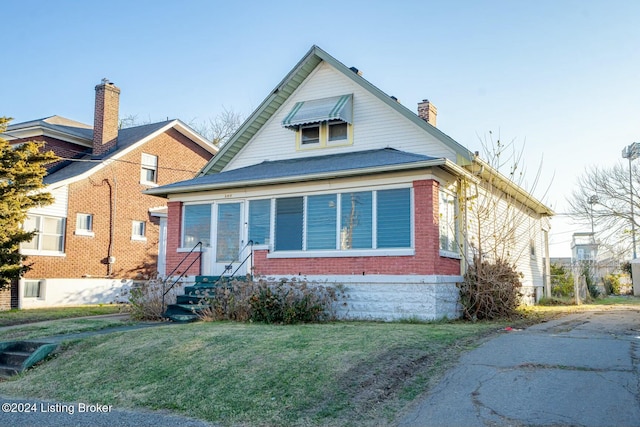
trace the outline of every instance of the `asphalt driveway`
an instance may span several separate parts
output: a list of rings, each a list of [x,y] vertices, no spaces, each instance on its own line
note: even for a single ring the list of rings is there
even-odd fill
[[[402,427],[413,426],[640,426],[640,307],[618,307],[572,315],[518,331],[506,332],[463,356],[456,367],[447,373],[440,383],[428,393],[427,397],[402,418],[398,424]]]

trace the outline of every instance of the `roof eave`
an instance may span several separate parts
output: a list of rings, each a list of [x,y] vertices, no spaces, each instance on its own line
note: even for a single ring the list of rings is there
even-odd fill
[[[301,175],[264,179],[237,181],[222,183],[188,185],[169,189],[161,187],[147,189],[143,193],[166,198],[172,194],[179,194],[209,191],[224,190],[232,188],[240,188],[270,185],[295,183],[348,177],[420,169],[435,167],[441,167],[458,176],[464,176],[468,179],[475,180],[475,177],[463,168],[447,159],[441,158],[424,161],[372,167]]]
[[[542,216],[554,216],[555,212],[527,191],[506,177],[490,165],[485,161],[476,156],[468,169],[473,174],[479,176],[485,181],[489,181],[491,177],[497,178],[501,184],[499,189],[513,197],[518,201]]]

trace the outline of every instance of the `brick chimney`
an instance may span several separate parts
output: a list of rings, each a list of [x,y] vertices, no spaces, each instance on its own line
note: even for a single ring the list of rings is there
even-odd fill
[[[104,78],[101,83],[95,87],[96,94],[95,99],[93,145],[93,155],[99,156],[113,149],[117,145],[119,113],[119,101],[120,89],[113,84],[108,79]]]
[[[436,128],[436,123],[437,109],[428,99],[424,99],[422,102],[418,103],[418,116]]]

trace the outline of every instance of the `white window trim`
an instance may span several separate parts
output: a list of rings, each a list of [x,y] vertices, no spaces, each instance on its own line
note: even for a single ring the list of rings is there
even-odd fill
[[[95,234],[93,230],[93,214],[76,213],[76,230],[74,231],[74,235],[82,236],[95,237]],[[91,230],[78,228],[77,216],[81,214],[90,216],[91,220],[91,225],[92,229]]]
[[[267,254],[267,259],[288,258],[326,258],[355,257],[372,257],[411,256],[415,255],[415,248],[402,248],[400,249],[366,249],[344,250],[323,250],[301,251],[272,251]]]
[[[151,187],[159,187],[158,180],[158,156],[146,153],[141,153],[140,176],[140,184]],[[143,170],[154,170],[154,174],[156,179],[155,181],[148,181],[143,178]],[[150,165],[145,163],[143,159],[145,155],[155,157],[155,166],[151,169]]]
[[[146,242],[147,240],[146,234],[147,232],[147,226],[146,221],[136,220],[132,220],[131,239],[133,241],[137,241]],[[144,235],[142,235],[134,234],[134,225],[140,224],[141,223],[142,223],[144,228]]]
[[[54,218],[62,220],[62,232],[61,236],[62,240],[62,251],[55,251],[36,249],[24,249],[21,247],[19,248],[19,252],[24,255],[37,256],[42,256],[65,257],[66,255],[65,251],[66,247],[65,242],[67,217],[60,217],[45,215],[36,214],[35,216],[42,218],[46,217],[50,218]]]

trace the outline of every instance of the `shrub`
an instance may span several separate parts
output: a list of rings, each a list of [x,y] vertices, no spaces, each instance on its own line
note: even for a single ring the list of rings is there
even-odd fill
[[[164,281],[158,278],[154,278],[144,281],[140,281],[134,282],[133,286],[127,291],[123,293],[123,297],[128,298],[128,303],[125,307],[130,314],[131,318],[137,320],[157,321],[163,319],[163,313],[166,305],[176,302],[176,295],[180,291],[182,284],[177,285],[165,296],[164,301],[165,307],[163,305]]]
[[[520,281],[522,274],[516,271],[514,267],[506,261],[499,259],[494,262],[476,260],[473,265],[469,266],[468,270],[460,287],[460,299],[463,310],[463,318],[473,321],[487,319],[507,318],[512,317],[516,314],[516,310],[520,304],[520,290],[522,285]]]
[[[551,292],[554,297],[568,297],[573,296],[574,290],[574,279],[572,273],[563,266],[558,264],[550,264],[551,280]]]
[[[622,285],[620,281],[620,274],[608,274],[603,279],[604,286],[607,294],[620,295],[622,292]]]
[[[203,296],[203,301],[211,307],[200,312],[200,317],[204,320],[220,320],[251,321],[269,323],[288,324],[326,321],[336,319],[334,304],[339,300],[340,291],[336,288],[309,283],[305,280],[287,279],[276,281],[261,278],[247,281],[233,280],[222,287],[216,289],[214,296]]]

